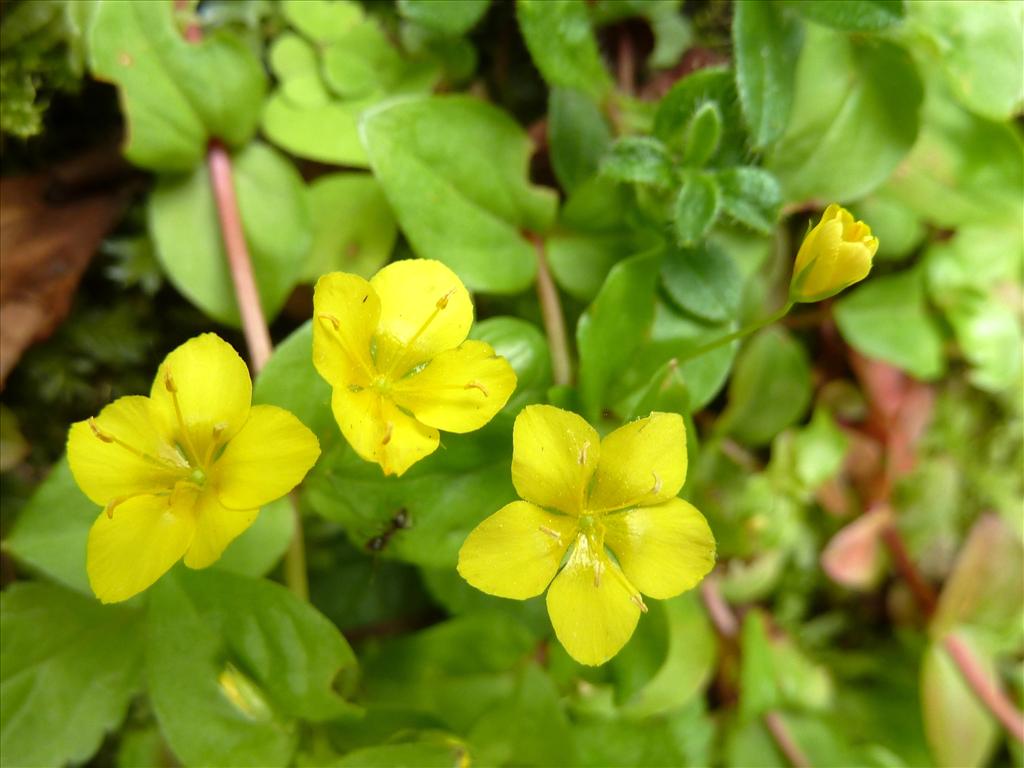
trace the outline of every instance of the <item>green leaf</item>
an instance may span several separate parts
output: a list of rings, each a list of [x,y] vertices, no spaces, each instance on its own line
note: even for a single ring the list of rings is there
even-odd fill
[[[732,30],[736,65],[736,81],[742,107],[754,146],[762,148],[776,141],[783,133],[787,124],[793,100],[796,65],[803,37],[802,25],[786,11],[785,7],[773,2],[738,2],[735,7]]]
[[[532,59],[546,82],[553,87],[557,86],[579,89],[599,101],[611,87],[611,80],[603,64],[584,1],[580,0],[517,0],[516,11],[519,27]]]
[[[696,594],[691,592],[672,599],[654,603],[631,641],[610,663],[613,676],[617,679],[624,699],[621,712],[629,718],[640,720],[666,714],[688,703],[704,689],[712,677],[717,653],[717,640],[708,618]]]
[[[807,20],[843,31],[866,32],[879,31],[900,22],[904,16],[904,0],[817,0],[813,3],[803,2],[792,2],[788,3]]]
[[[682,309],[702,319],[714,322],[722,322],[734,318],[738,310],[743,288],[743,279],[732,257],[723,249],[708,242],[696,248],[669,248],[662,266],[662,282],[669,297]]]
[[[287,151],[300,157],[332,164],[362,168],[370,165],[359,138],[358,123],[363,105],[330,101],[314,105],[299,104],[290,100],[282,89],[278,89],[267,100],[262,119],[262,128],[269,140]],[[318,81],[315,87],[323,91],[323,87]]]
[[[910,150],[917,136],[923,89],[915,65],[903,49],[881,40],[862,40],[823,28],[810,27],[798,64],[796,94],[789,126],[769,157],[768,168],[779,178],[787,201],[814,199],[846,201],[866,195],[887,179]]]
[[[341,523],[354,545],[362,549],[373,539],[389,531],[385,554],[417,565],[452,568],[457,561],[458,550],[471,530],[485,517],[516,498],[510,476],[511,445],[509,420],[500,416],[487,427],[469,435],[444,434],[439,451],[417,464],[400,478],[384,478],[379,467],[360,459],[343,439],[326,450],[304,484],[304,502],[323,517]],[[394,531],[394,518],[400,511],[404,513],[407,527]]]
[[[525,405],[543,401],[552,381],[552,375],[549,345],[545,336],[535,325],[516,317],[507,316],[490,318],[474,324],[468,337],[486,342],[492,346],[497,354],[507,360],[515,371],[517,379],[516,389],[503,410],[510,414],[517,414]]]
[[[265,316],[270,320],[277,314],[295,283],[311,242],[309,214],[302,180],[293,164],[268,146],[253,143],[233,157],[233,177],[242,223]],[[228,265],[208,170],[204,164],[185,176],[166,176],[159,179],[148,206],[149,227],[161,264],[174,285],[200,309],[218,321],[238,327],[240,323],[235,292]]]
[[[729,402],[719,421],[718,429],[752,445],[765,445],[778,433],[802,419],[811,401],[812,391],[810,364],[803,346],[781,327],[771,327],[760,332],[744,347],[737,360],[729,388]]]
[[[459,768],[469,762],[468,750],[454,739],[448,738],[435,738],[435,739],[396,744],[386,744],[359,749],[351,752],[331,764],[331,768],[393,768],[397,766],[414,766],[418,768]]]
[[[193,571],[180,568],[151,590],[146,658],[150,695],[161,729],[176,755],[186,764],[213,765],[287,765],[296,746],[298,720],[317,722],[354,714],[358,710],[335,691],[336,679],[342,674],[350,684],[356,661],[346,641],[327,619],[279,585],[211,570]]]
[[[96,7],[89,33],[90,66],[95,76],[118,84],[128,123],[125,155],[132,163],[151,170],[163,172],[190,171],[202,162],[209,138],[218,138],[234,148],[247,142],[255,132],[266,87],[262,65],[243,40],[223,30],[206,35],[200,43],[188,44],[174,22],[171,3],[107,0]]]
[[[309,258],[302,275],[302,279],[314,282],[321,275],[334,271],[354,273],[368,279],[389,259],[397,237],[397,223],[381,187],[373,177],[367,174],[339,173],[319,177],[306,189],[313,235],[313,241]]]
[[[920,216],[908,205],[896,199],[884,190],[856,203],[859,217],[866,222],[870,222],[873,235],[879,239],[878,260],[902,260],[914,251],[925,240],[926,228]]]
[[[1010,125],[991,122],[960,108],[947,93],[943,82],[929,81],[921,133],[912,151],[883,189],[884,193],[905,204],[927,221],[950,229],[965,224],[995,223],[1019,231],[1020,201],[1024,195],[1024,147],[1019,130]]]
[[[130,701],[141,687],[143,625],[139,612],[122,606],[103,606],[93,599],[56,586],[39,583],[16,583],[7,587],[0,598],[0,633],[3,637],[0,666],[0,747],[7,765],[44,765],[83,764],[97,751],[107,732],[116,729],[125,716]]]
[[[921,670],[921,695],[925,733],[935,763],[942,768],[974,768],[987,765],[998,742],[999,731],[994,718],[977,699],[940,641],[931,644],[925,652]],[[993,686],[998,686],[997,671],[993,662],[966,631],[957,632],[979,663],[983,677]]]
[[[526,171],[531,146],[528,137],[508,115],[491,105],[461,95],[399,101],[375,111],[364,119],[362,132],[373,169],[392,206],[405,235],[419,256],[441,260],[457,272],[470,290],[515,294],[530,285],[536,274],[536,256],[532,246],[519,231],[545,232],[555,220],[556,200],[553,192],[530,185]]]
[[[746,614],[743,621],[741,633],[740,714],[742,718],[748,721],[778,707],[781,699],[770,642],[768,637],[765,617],[762,611],[754,609]]]
[[[603,114],[592,98],[582,91],[557,87],[550,90],[549,101],[548,129],[551,160],[555,174],[564,190],[570,194],[584,182],[596,174],[602,157],[611,143],[611,131]]]
[[[1021,46],[1021,31],[1024,26],[1024,8],[1018,3],[986,2],[915,2],[909,3],[909,23],[926,36],[929,45],[921,46],[932,64],[942,71],[949,87],[957,99],[969,109],[981,116],[996,121],[1010,120],[1024,109],[1024,50]]]
[[[695,115],[708,103],[713,103],[721,114],[722,132],[717,159],[718,165],[727,166],[741,162],[748,156],[747,140],[734,79],[731,70],[711,67],[698,70],[677,81],[662,100],[655,114],[653,130],[655,136],[674,150],[684,150],[690,125]]]
[[[371,18],[354,26],[336,40],[322,49],[322,72],[324,83],[336,94],[345,99],[363,98],[391,90],[402,75],[403,62],[401,56],[391,44],[377,23]]]
[[[601,172],[607,177],[620,182],[653,185],[659,187],[669,187],[673,182],[672,162],[665,146],[659,140],[649,137],[626,137],[617,140],[601,163]]]
[[[279,344],[275,348],[270,358],[255,380],[253,394],[253,403],[275,405],[291,412],[318,436],[322,450],[341,436],[331,411],[331,387],[315,370],[312,360],[312,321],[307,321]]]
[[[627,258],[613,267],[595,300],[579,319],[576,335],[580,361],[579,374],[579,387],[585,413],[591,421],[596,421],[607,402],[607,393],[613,381],[620,376],[638,346],[647,337],[654,317],[655,287],[660,259],[660,253],[648,253]]]
[[[3,549],[11,554],[19,561],[66,586],[85,594],[92,595],[85,569],[87,532],[102,510],[88,498],[79,490],[65,457],[54,465],[46,479],[40,484],[27,504],[20,510],[14,525],[3,542]]]
[[[782,201],[782,192],[776,179],[772,174],[760,168],[743,166],[730,168],[717,172],[716,177],[721,194],[722,209],[730,217],[746,227],[765,234],[771,234],[777,222]]]
[[[287,496],[276,500],[262,507],[254,523],[229,545],[220,558],[212,567],[217,569],[248,576],[261,576],[272,570],[281,559],[288,548],[295,530],[295,514],[291,500]]]
[[[895,365],[915,377],[924,380],[936,379],[942,375],[946,368],[942,334],[925,302],[922,276],[919,270],[909,270],[901,273],[871,280],[848,295],[839,299],[834,306],[835,318],[840,331],[845,340],[863,354]]]
[[[342,39],[350,30],[364,19],[364,13],[360,4],[351,0],[283,0],[281,7],[283,14],[290,24],[311,40],[320,44],[328,44]]]
[[[825,408],[819,406],[815,411],[811,423],[795,437],[793,446],[795,475],[806,490],[814,491],[834,476],[841,468],[849,446],[849,439]]]
[[[603,716],[577,717],[574,724],[579,765],[585,768],[607,768],[611,766],[695,766],[712,764],[712,748],[717,729],[702,701],[692,700],[691,704],[660,717],[638,720]]]
[[[722,133],[722,118],[721,113],[715,102],[706,102],[699,107],[690,122],[687,130],[683,155],[684,161],[688,166],[701,167],[714,155],[718,148]]]
[[[485,15],[490,4],[490,0],[449,0],[445,2],[436,2],[432,0],[398,0],[398,9],[402,17],[442,36],[454,37],[466,34]]]
[[[706,235],[717,220],[720,209],[720,193],[715,177],[709,174],[691,170],[682,173],[682,183],[675,201],[674,210],[674,229],[677,243],[681,246],[693,246]]]

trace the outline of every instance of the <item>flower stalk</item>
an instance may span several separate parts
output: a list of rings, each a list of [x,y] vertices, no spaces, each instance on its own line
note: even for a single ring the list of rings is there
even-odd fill
[[[572,380],[572,369],[567,332],[559,295],[548,266],[543,239],[535,235],[529,235],[536,249],[538,261],[537,290],[545,332],[548,338],[554,385],[568,386]]]

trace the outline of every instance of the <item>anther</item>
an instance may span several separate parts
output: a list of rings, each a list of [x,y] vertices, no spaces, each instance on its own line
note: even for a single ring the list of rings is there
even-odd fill
[[[478,381],[474,380],[467,383],[463,388],[468,389],[474,388],[482,392],[485,397],[488,397],[488,392],[484,385]]]
[[[594,561],[594,588],[600,588],[601,577],[603,570],[603,564],[599,561]]]
[[[631,601],[638,606],[643,613],[647,613],[648,609],[639,595],[633,594],[635,595],[631,595]]]
[[[337,331],[340,329],[340,321],[336,317],[330,314],[322,313],[317,316],[319,320],[326,320],[332,325],[334,330]]]
[[[386,425],[385,433],[381,441],[381,445],[386,445],[390,442],[392,435],[394,426],[393,422],[388,421]]]
[[[97,438],[104,442],[109,443],[115,442],[114,438],[106,434],[99,429],[95,422],[95,419],[90,417],[88,423],[91,429]]]
[[[542,525],[543,526],[539,526],[539,530],[544,533],[550,536],[560,543],[561,541],[561,534],[558,532],[552,529]]]
[[[579,453],[578,461],[580,465],[585,465],[587,461],[588,452],[590,444],[590,441],[585,441]]]
[[[656,473],[652,471],[653,476],[655,481],[651,493],[655,494],[659,493],[662,487],[662,482]]]
[[[178,391],[172,375],[170,370],[166,370],[164,377],[165,386],[168,391],[172,393],[177,393]]]
[[[212,435],[214,440],[219,439],[229,425],[225,422],[219,422],[213,426],[212,431]]]
[[[456,289],[452,288],[444,295],[438,300],[436,304],[436,308],[440,310],[445,309],[448,305],[450,296],[454,293]]]

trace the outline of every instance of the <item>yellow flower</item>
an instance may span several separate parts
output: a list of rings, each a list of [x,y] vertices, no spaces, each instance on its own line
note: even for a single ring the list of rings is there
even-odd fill
[[[641,594],[665,600],[693,587],[710,571],[715,559],[715,540],[702,514],[677,496],[684,482],[687,467],[685,427],[679,414],[657,413],[625,425],[602,439],[580,416],[551,406],[537,405],[525,408],[514,422],[512,479],[522,501],[514,501],[483,521],[468,537],[460,550],[458,571],[470,584],[491,595],[522,600],[541,594],[548,586],[547,607],[556,635],[569,654],[580,663],[598,666],[613,657],[628,642],[645,607]]]
[[[870,227],[862,221],[855,221],[849,211],[834,203],[827,207],[819,223],[809,231],[801,246],[796,259],[790,290],[790,300],[797,302],[816,302],[836,294],[867,276],[879,243],[878,239],[872,236]]]
[[[505,404],[516,386],[516,376],[508,362],[483,341],[465,340],[472,324],[473,310],[469,293],[455,274],[440,262],[420,259],[394,262],[379,271],[370,281],[348,273],[330,273],[317,280],[314,296],[313,357],[318,372],[333,387],[332,410],[343,434],[361,458],[379,464],[386,475],[402,475],[411,465],[438,449],[439,429],[459,433],[474,431],[489,422]]]
[[[124,396],[104,408],[98,416],[72,425],[66,450],[72,472],[83,493],[105,508],[89,531],[86,566],[93,591],[105,603],[123,601],[146,589],[182,557],[189,568],[204,568],[217,560],[229,543],[253,523],[261,506],[291,491],[302,479],[320,454],[317,438],[288,411],[269,405],[251,405],[252,384],[245,364],[231,346],[212,333],[191,339],[167,355],[158,371],[149,396]]]

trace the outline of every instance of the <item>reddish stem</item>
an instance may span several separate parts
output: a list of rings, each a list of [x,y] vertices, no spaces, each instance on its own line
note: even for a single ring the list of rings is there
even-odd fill
[[[556,385],[567,385],[571,383],[572,377],[571,363],[566,326],[559,296],[546,260],[544,240],[539,236],[530,234],[530,238],[534,244],[537,254],[538,266],[537,283],[536,287],[540,304],[543,322],[548,339],[553,373],[553,380]]]
[[[889,524],[883,528],[881,535],[892,556],[896,568],[913,593],[920,608],[926,617],[930,617],[934,613],[937,603],[937,599],[934,591],[930,584],[926,581],[911,559],[902,536],[894,524]]]
[[[219,139],[210,141],[207,158],[210,177],[220,219],[222,234],[239,308],[243,329],[254,369],[258,373],[270,357],[272,345],[266,321],[262,311],[253,269],[242,226],[233,180],[230,155]]]
[[[780,713],[776,711],[769,711],[763,715],[763,722],[771,734],[776,744],[787,760],[795,768],[810,768],[811,763],[793,738]]]
[[[976,661],[968,645],[953,632],[943,639],[944,648],[955,663],[965,681],[979,700],[999,721],[1010,735],[1019,742],[1024,743],[1024,716],[998,687],[992,683]]]

